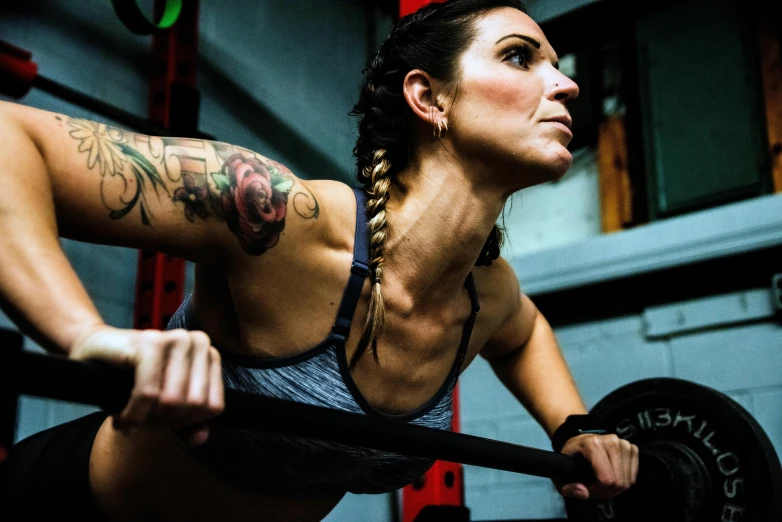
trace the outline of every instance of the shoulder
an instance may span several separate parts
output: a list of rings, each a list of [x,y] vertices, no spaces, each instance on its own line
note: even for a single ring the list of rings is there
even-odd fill
[[[348,248],[352,247],[356,223],[357,209],[357,202],[355,194],[351,186],[339,181],[329,180],[297,180],[296,189],[292,191],[288,204],[292,229],[303,232],[303,236],[297,239],[321,242],[334,248]]]
[[[488,266],[476,267],[473,271],[476,288],[482,309],[484,308],[484,303],[491,308],[493,313],[503,317],[507,316],[518,305],[521,292],[519,279],[513,268],[505,258],[499,257]]]
[[[351,187],[341,182],[329,180],[309,180],[298,177],[281,165],[273,163],[274,168],[288,180],[286,185],[279,185],[285,189],[278,191],[273,186],[270,201],[276,209],[272,220],[264,216],[264,209],[241,209],[247,217],[246,222],[240,221],[236,227],[243,249],[238,253],[236,266],[250,266],[255,269],[263,265],[298,263],[317,258],[327,252],[352,250],[356,212],[356,199]]]
[[[517,275],[511,264],[505,259],[500,257],[487,267],[479,267],[474,270],[476,286],[478,290],[478,296],[481,301],[481,313],[486,311],[491,320],[492,324],[488,326],[489,330],[488,340],[481,350],[481,354],[489,360],[499,358],[525,343],[531,333],[538,310],[534,304],[524,293]]]

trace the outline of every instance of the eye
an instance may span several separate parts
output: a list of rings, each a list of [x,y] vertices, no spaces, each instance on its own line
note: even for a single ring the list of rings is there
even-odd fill
[[[533,57],[532,51],[528,46],[521,44],[511,47],[505,54],[504,61],[509,61],[523,68],[527,68],[531,62]]]

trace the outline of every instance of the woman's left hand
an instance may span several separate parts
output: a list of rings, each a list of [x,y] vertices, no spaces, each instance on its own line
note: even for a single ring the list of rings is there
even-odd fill
[[[615,497],[628,489],[635,483],[638,471],[638,447],[614,434],[603,435],[583,434],[569,439],[562,448],[561,453],[572,456],[580,454],[592,465],[596,479],[593,483],[587,485],[580,483],[560,483],[555,481],[558,490],[562,496],[585,500],[589,498],[598,499],[606,499]]]

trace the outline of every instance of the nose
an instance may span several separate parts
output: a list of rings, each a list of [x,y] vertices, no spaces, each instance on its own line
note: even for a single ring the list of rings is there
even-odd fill
[[[552,100],[560,101],[565,104],[576,99],[579,93],[579,87],[573,80],[558,70],[554,69],[554,76],[552,80],[549,96]]]

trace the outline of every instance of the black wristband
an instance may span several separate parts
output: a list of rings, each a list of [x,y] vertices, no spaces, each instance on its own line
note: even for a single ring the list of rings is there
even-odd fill
[[[564,423],[557,428],[552,436],[552,447],[555,452],[560,452],[562,448],[569,439],[578,435],[585,434],[606,434],[611,433],[606,424],[598,418],[590,414],[572,415],[568,416]]]

